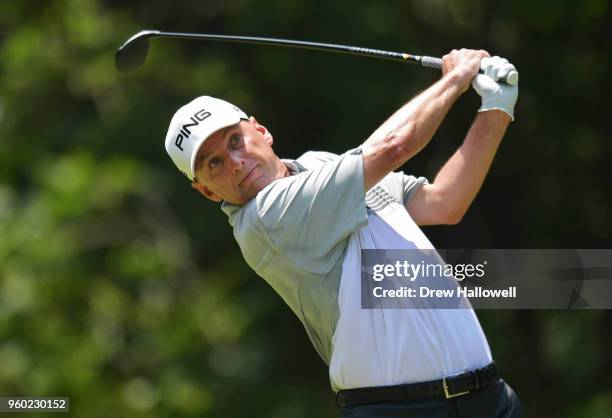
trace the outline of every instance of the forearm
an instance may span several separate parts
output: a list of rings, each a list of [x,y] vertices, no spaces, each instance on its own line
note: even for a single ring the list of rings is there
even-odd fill
[[[374,132],[362,146],[364,157],[365,170],[367,174],[365,185],[367,190],[379,181],[387,174],[396,169],[420,151],[428,143],[453,104],[462,93],[462,85],[458,81],[458,75],[452,72],[447,74],[433,85],[410,101],[397,111]]]
[[[433,184],[439,194],[441,200],[452,218],[458,220],[464,215],[479,191],[489,170],[503,136],[510,121],[510,117],[504,112],[494,110],[478,113],[461,146],[446,163],[435,177]]]

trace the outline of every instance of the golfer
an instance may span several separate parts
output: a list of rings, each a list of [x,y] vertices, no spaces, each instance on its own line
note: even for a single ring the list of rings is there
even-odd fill
[[[480,188],[512,116],[519,89],[499,82],[514,67],[506,60],[483,51],[461,49],[443,56],[443,77],[395,112],[360,146],[341,155],[309,151],[296,160],[279,159],[273,151],[273,135],[257,119],[225,101],[206,96],[200,97],[180,108],[172,118],[165,142],[166,150],[177,167],[191,180],[192,187],[210,200],[221,203],[248,266],[269,283],[300,319],[317,351],[329,367],[330,379],[342,417],[522,417],[519,399],[499,375],[484,334],[473,309],[360,309],[361,249],[434,249],[418,225],[455,224],[461,220]],[[471,83],[483,102],[461,146],[437,174],[433,182],[394,171],[427,145],[456,99],[469,89]],[[299,129],[308,129],[308,119],[304,118]]]

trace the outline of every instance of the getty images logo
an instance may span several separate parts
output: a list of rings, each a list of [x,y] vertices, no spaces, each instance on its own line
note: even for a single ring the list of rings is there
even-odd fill
[[[191,132],[189,128],[197,126],[202,122],[212,115],[210,112],[205,110],[206,109],[201,109],[194,114],[190,119],[193,123],[187,123],[183,124],[180,131],[175,140],[175,145],[183,152],[182,144],[183,140],[189,138]]]

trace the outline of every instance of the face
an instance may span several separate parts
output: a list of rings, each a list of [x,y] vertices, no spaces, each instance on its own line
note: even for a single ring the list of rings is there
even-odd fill
[[[238,205],[243,205],[274,180],[284,177],[288,174],[287,168],[273,152],[272,147],[273,138],[266,128],[258,123],[252,116],[248,121],[243,120],[238,124],[217,131],[201,146],[196,157],[195,176],[192,186],[209,199],[219,202],[223,200]]]

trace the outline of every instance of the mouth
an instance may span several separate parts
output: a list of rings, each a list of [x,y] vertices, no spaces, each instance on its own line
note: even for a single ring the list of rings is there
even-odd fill
[[[255,165],[247,174],[247,175],[243,177],[243,179],[239,182],[238,186],[242,186],[244,182],[250,178],[252,173],[253,173],[257,166]]]

